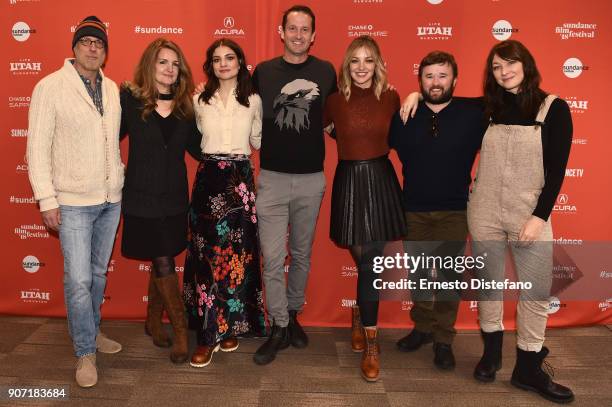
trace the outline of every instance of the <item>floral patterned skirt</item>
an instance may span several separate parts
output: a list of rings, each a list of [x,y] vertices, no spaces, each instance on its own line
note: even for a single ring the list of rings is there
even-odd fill
[[[255,200],[255,189],[251,162],[247,156],[227,156],[207,155],[199,164],[193,188],[189,216],[190,235],[183,279],[184,297],[190,328],[196,330],[199,345],[213,345],[231,336],[265,336],[265,326]]]

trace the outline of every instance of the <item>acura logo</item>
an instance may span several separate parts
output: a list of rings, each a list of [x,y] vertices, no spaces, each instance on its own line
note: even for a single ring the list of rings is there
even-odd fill
[[[560,194],[558,198],[558,203],[561,204],[567,204],[569,200],[568,195],[564,194]]]
[[[235,24],[234,18],[232,17],[225,17],[223,23],[225,28],[233,28]]]

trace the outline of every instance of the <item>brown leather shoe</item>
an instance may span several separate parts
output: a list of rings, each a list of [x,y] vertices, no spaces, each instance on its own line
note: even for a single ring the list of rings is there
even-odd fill
[[[359,353],[364,351],[365,347],[365,340],[363,332],[363,328],[361,323],[360,316],[359,308],[356,304],[352,308],[352,314],[351,337],[351,347],[353,352]]]
[[[188,341],[186,317],[182,297],[178,285],[178,278],[175,273],[170,275],[153,279],[162,299],[169,318],[172,324],[174,331],[174,335],[173,346],[171,351],[170,358],[173,363],[183,363],[187,361],[188,357]]]
[[[220,342],[220,350],[223,352],[232,352],[239,348],[239,342],[237,338],[235,337],[229,337]]]
[[[377,331],[377,327],[364,328],[366,343],[366,350],[362,353],[361,366],[361,374],[364,379],[369,382],[374,382],[378,380],[379,376],[379,361],[378,352]]]
[[[192,356],[189,364],[193,367],[201,368],[206,366],[211,363],[213,354],[218,351],[220,347],[219,342],[215,345],[209,346],[197,346]]]
[[[171,346],[172,342],[164,329],[162,324],[163,306],[163,302],[153,280],[155,278],[150,274],[148,290],[148,295],[147,314],[145,322],[145,333],[150,336],[152,336],[153,342],[156,346],[166,348]]]

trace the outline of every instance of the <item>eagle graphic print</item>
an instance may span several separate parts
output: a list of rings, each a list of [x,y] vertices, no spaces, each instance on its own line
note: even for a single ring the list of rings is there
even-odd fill
[[[320,90],[316,83],[303,79],[297,79],[286,84],[281,90],[280,94],[276,96],[273,103],[273,107],[275,116],[275,122],[281,131],[285,129],[294,130],[298,133],[304,129],[309,129],[310,125],[309,114],[312,102],[320,96]]]

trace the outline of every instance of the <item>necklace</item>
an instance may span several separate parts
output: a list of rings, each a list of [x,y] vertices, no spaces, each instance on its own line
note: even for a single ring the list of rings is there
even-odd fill
[[[175,95],[174,93],[165,94],[161,93],[159,93],[157,98],[160,100],[173,100]]]

